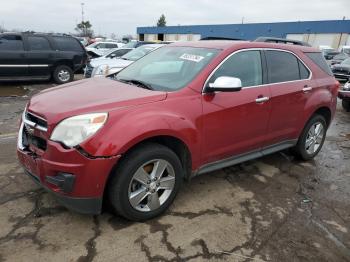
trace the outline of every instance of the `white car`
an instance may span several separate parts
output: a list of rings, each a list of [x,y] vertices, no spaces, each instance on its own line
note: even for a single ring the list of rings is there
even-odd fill
[[[92,77],[104,76],[119,72],[121,70],[132,63],[151,52],[154,50],[164,46],[164,44],[152,44],[148,45],[143,45],[133,50],[121,57],[117,59],[109,59],[93,61],[96,59],[91,60],[90,65],[87,66],[87,70],[85,72],[85,77]],[[92,74],[89,76],[89,70]]]
[[[90,52],[97,55],[98,56],[102,56],[111,49],[119,48],[123,47],[124,44],[123,43],[113,42],[107,42],[99,41],[101,42],[96,42],[86,47],[86,51],[89,53]]]

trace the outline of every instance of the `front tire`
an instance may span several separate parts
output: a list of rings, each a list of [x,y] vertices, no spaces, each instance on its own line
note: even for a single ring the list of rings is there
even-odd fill
[[[130,220],[137,221],[144,221],[162,214],[172,203],[182,183],[183,177],[183,169],[180,160],[174,152],[165,146],[153,143],[148,143],[137,148],[126,155],[119,164],[108,186],[108,194],[110,203],[114,212]]]
[[[313,158],[318,154],[322,147],[324,143],[326,136],[327,126],[325,118],[321,115],[315,114],[309,121],[304,128],[302,133],[294,150],[297,156],[303,160],[309,160]]]
[[[64,65],[60,65],[56,67],[53,73],[53,77],[54,81],[58,84],[64,84],[73,81],[74,77],[74,75],[73,70],[68,66]]]
[[[343,109],[347,112],[350,112],[350,100],[348,99],[343,99],[342,101],[342,105]]]

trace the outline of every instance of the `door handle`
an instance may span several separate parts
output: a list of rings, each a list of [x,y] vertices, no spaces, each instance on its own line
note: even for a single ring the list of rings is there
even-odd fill
[[[313,88],[309,86],[305,85],[303,89],[301,90],[305,93],[306,93],[312,90]]]
[[[255,100],[257,104],[258,103],[262,103],[266,102],[271,98],[267,97],[259,97]]]

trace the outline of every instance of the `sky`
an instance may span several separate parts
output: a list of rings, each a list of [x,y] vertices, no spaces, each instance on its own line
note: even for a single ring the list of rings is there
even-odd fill
[[[153,0],[54,0],[0,0],[0,25],[9,30],[15,29],[24,31],[29,30],[41,32],[48,32],[73,33],[76,24],[81,21],[81,3],[84,2],[85,20],[89,20],[93,26],[94,32],[109,37],[113,33],[119,37],[128,34],[136,35],[136,26],[154,26],[161,14],[165,14],[168,25],[220,24],[241,23],[244,16],[244,23],[295,21],[324,20],[341,19],[345,16],[350,20],[350,0],[259,0]]]

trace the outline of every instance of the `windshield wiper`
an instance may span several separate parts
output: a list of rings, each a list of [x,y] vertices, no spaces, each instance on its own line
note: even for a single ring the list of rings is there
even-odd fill
[[[125,83],[129,83],[140,87],[143,88],[150,90],[154,90],[152,86],[151,85],[146,83],[139,80],[133,79],[128,80],[126,79],[117,79],[120,81]]]

